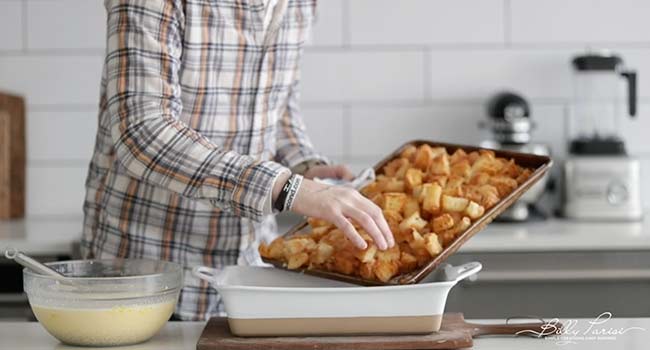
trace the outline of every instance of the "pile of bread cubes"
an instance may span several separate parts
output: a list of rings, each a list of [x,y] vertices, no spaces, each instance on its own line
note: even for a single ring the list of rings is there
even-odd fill
[[[375,181],[361,189],[361,193],[382,208],[384,216],[395,238],[396,246],[384,251],[378,250],[371,238],[358,224],[352,221],[356,229],[369,245],[363,250],[356,248],[345,236],[343,232],[330,223],[319,219],[308,218],[309,232],[278,238],[269,245],[261,244],[259,250],[263,258],[283,262],[288,269],[313,269],[337,272],[342,274],[360,277],[365,280],[387,282],[395,276],[411,272],[425,265],[438,255],[488,210],[513,191],[532,174],[532,170],[518,165],[513,160],[497,157],[489,150],[467,152],[459,148],[450,155],[445,147],[434,147],[424,144],[420,146],[408,146],[399,155],[384,166]]]

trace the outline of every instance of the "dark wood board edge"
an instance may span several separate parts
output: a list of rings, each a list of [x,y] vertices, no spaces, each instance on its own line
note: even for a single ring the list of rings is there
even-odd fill
[[[421,140],[414,140],[404,144],[381,160],[373,167],[379,175],[385,165],[400,154],[405,148],[411,145],[418,146],[425,144],[435,147],[445,147],[451,153],[460,148],[468,152],[490,149],[495,152],[496,157],[513,158],[518,165],[536,169],[529,178],[496,205],[487,211],[482,217],[477,220],[462,234],[457,238],[437,256],[426,265],[410,273],[397,276],[385,283],[367,280],[357,277],[324,270],[303,268],[292,270],[287,269],[282,261],[264,258],[261,260],[274,266],[288,271],[297,272],[359,285],[368,286],[398,285],[418,283],[459,249],[468,240],[483,229],[518,199],[547,173],[553,163],[551,157],[504,150],[491,149],[482,147],[444,143]],[[291,228],[284,236],[289,237],[298,233],[308,225],[306,220]]]
[[[230,332],[227,319],[218,317],[212,318],[207,322],[196,346],[196,350],[238,350],[242,349],[295,350],[323,350],[346,349],[363,350],[386,349],[450,349],[465,348],[473,346],[473,338],[477,337],[498,335],[507,336],[525,336],[539,338],[553,334],[543,327],[548,323],[543,321],[531,323],[478,324],[465,321],[463,313],[444,313],[440,332],[422,335],[394,335],[340,336],[324,337],[320,336],[306,337],[234,337]],[[563,324],[557,323],[555,327],[562,328]],[[351,339],[357,342],[350,346]]]
[[[395,350],[430,349],[453,349],[468,348],[473,346],[471,331],[462,327],[465,323],[461,313],[449,313],[444,315],[440,332],[427,335],[378,335],[356,336],[334,336],[294,337],[236,337],[230,333],[227,319],[215,317],[208,321],[197,343],[196,350],[241,350],[245,349],[256,350],[337,350],[341,349],[362,350],[390,349]],[[351,343],[352,339],[356,343]]]

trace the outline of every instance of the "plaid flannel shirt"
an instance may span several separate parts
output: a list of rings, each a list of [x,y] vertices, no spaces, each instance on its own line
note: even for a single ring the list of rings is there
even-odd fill
[[[186,320],[202,320],[223,312],[219,296],[213,288],[191,276],[190,269],[198,264],[217,268],[236,264],[241,255],[255,247],[255,223],[264,219],[272,185],[279,173],[309,160],[322,159],[314,151],[305,131],[298,105],[299,64],[304,43],[315,13],[316,0],[290,0],[274,30],[263,31],[265,6],[262,0],[106,0],[107,17],[107,48],[102,77],[97,138],[86,182],[82,252],[86,258],[151,258],[178,262],[185,267],[184,286],[175,315]]]

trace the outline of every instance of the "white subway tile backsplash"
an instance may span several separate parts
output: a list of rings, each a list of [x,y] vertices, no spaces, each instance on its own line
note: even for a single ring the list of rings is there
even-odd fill
[[[350,169],[353,174],[359,174],[364,170],[370,167],[372,167],[380,160],[379,158],[375,159],[369,159],[354,159],[343,163]]]
[[[302,107],[302,116],[311,140],[316,150],[320,153],[330,157],[340,157],[345,154],[344,143],[344,114],[343,107],[339,106],[332,107]]]
[[[341,46],[343,43],[343,9],[344,3],[348,0],[328,0],[324,1],[318,1],[317,16],[312,30],[310,44],[316,46]]]
[[[379,159],[406,142],[415,139],[424,139],[445,142],[468,144],[476,144],[482,140],[482,133],[477,126],[484,113],[481,105],[455,105],[451,106],[376,107],[352,107],[350,111],[350,132],[353,136],[350,141],[350,151],[353,157],[369,157]]]
[[[81,215],[83,201],[85,190],[84,184],[87,172],[85,167],[28,167],[27,171],[26,196],[26,212],[27,216],[59,215]]]
[[[595,49],[609,48],[621,55],[628,66],[639,71],[639,93],[641,100],[638,119],[629,120],[622,116],[621,131],[631,153],[642,158],[644,180],[650,176],[650,144],[646,140],[650,126],[650,38],[646,17],[650,10],[650,2],[643,0],[400,0],[319,0],[318,15],[302,66],[303,118],[316,149],[337,163],[346,162],[355,173],[372,165],[403,142],[418,138],[469,144],[476,144],[490,135],[478,127],[478,122],[486,118],[484,101],[497,91],[509,89],[519,92],[531,103],[533,120],[539,125],[533,133],[534,141],[549,144],[557,161],[565,157],[567,112],[572,95],[571,58],[588,47]],[[97,118],[96,110],[105,41],[105,13],[101,1],[75,0],[0,0],[0,90],[24,95],[28,104],[27,127],[28,156],[27,209],[29,215],[81,215],[86,167],[93,148]],[[646,208],[650,206],[650,186],[644,186]]]
[[[613,52],[620,55],[623,59],[627,68],[630,69],[636,70],[638,74],[637,79],[637,86],[639,97],[646,99],[650,99],[650,49],[625,49],[623,50],[613,50]],[[650,31],[649,36],[650,38]]]
[[[650,2],[646,0],[570,0],[513,0],[509,1],[511,8],[511,38],[514,43],[613,43],[650,43],[648,16],[650,12]]]
[[[485,106],[481,104],[465,104],[463,105],[437,105],[394,107],[352,107],[350,112],[351,134],[355,137],[351,138],[351,153],[353,157],[374,157],[378,159],[407,141],[415,139],[424,139],[443,142],[466,144],[477,144],[481,141],[493,138],[489,130],[479,128],[479,122],[487,119]],[[531,103],[532,118],[537,125],[533,133],[533,142],[547,144],[552,147],[553,154],[560,157],[564,155],[565,134],[556,130],[564,124],[565,113],[563,105],[541,104]]]
[[[103,56],[56,56],[0,56],[0,89],[17,93],[26,96],[26,103],[32,105],[55,104],[76,104],[97,105],[99,98],[100,82]]]
[[[621,133],[627,143],[628,152],[632,154],[642,154],[650,156],[650,144],[648,137],[650,134],[650,104],[644,103],[639,106],[637,117],[632,119],[626,116],[621,116]],[[650,171],[648,173],[650,176]]]
[[[642,158],[641,161],[641,188],[642,198],[641,196],[643,206],[646,210],[650,210],[650,183],[646,180],[650,178],[650,158]],[[646,213],[646,215],[650,215],[650,213]]]
[[[27,37],[27,44],[29,49],[101,49],[105,47],[106,16],[103,1],[73,0],[26,0],[27,4],[27,22],[28,26]]]
[[[305,55],[302,70],[302,91],[303,101],[315,102],[373,100],[377,101],[396,100],[415,100],[422,99],[424,94],[424,77],[422,73],[424,68],[424,56],[422,52],[402,51],[345,51],[323,52],[309,49]]]
[[[502,0],[484,0],[480,1],[462,0],[402,0],[398,2],[391,0],[356,0],[347,2],[350,9],[350,26],[351,44],[356,45],[420,45],[443,44],[488,43],[504,43],[504,4]]]
[[[534,122],[536,126],[532,133],[532,142],[545,144],[551,148],[552,157],[559,160],[564,158],[566,154],[566,145],[567,141],[564,126],[566,123],[567,114],[565,105],[557,104],[541,104],[533,102],[531,105],[531,118]]]
[[[570,60],[574,51],[542,50],[458,50],[454,51],[431,51],[431,98],[438,100],[483,100],[495,93],[504,89],[516,91],[528,98],[569,98],[572,92]]]
[[[28,112],[27,121],[27,141],[28,161],[73,161],[88,162],[92,154],[97,126],[97,111],[93,110],[84,111]]]
[[[584,52],[576,49],[551,49],[547,50],[531,49],[517,49],[493,50],[467,50],[432,51],[430,55],[431,59],[431,98],[438,100],[483,100],[498,90],[507,89],[517,91],[529,98],[542,99],[558,99],[567,100],[572,98],[573,90],[573,74],[571,63],[573,57]],[[642,72],[650,72],[650,49],[623,49],[617,51],[629,66],[639,71],[639,93],[641,97],[650,97],[650,89],[644,88],[650,85],[649,75]]]
[[[0,50],[17,50],[22,48],[23,33],[22,10],[22,2],[19,0],[5,0],[0,2]]]

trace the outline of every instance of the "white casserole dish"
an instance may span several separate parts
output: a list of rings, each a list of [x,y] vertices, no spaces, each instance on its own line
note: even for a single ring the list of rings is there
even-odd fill
[[[456,267],[448,266],[440,271],[447,273],[433,273],[420,284],[391,286],[365,287],[266,267],[230,266],[220,270],[207,267],[196,267],[193,272],[197,277],[209,282],[222,296],[231,332],[238,336],[332,335],[351,334],[423,334],[439,331],[448,293],[459,281],[481,270],[481,263],[473,262]]]

